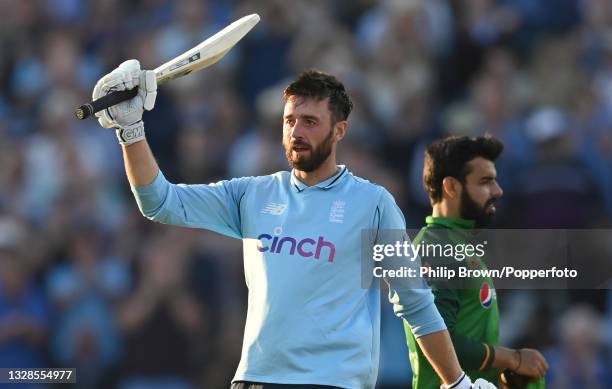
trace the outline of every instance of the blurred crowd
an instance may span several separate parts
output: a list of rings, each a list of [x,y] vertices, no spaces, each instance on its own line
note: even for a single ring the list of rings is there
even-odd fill
[[[420,228],[430,208],[421,183],[423,149],[431,140],[450,134],[492,134],[503,140],[507,148],[496,167],[505,195],[498,207],[498,228],[610,228],[612,224],[612,2],[605,0],[351,0],[337,1],[315,0],[131,0],[0,0],[0,277],[0,367],[77,367],[79,388],[227,388],[239,358],[246,307],[241,242],[202,231],[155,225],[139,215],[123,171],[121,152],[113,132],[99,127],[95,120],[76,121],[73,109],[89,99],[96,80],[126,59],[135,58],[148,70],[183,52],[237,18],[256,11],[263,19],[219,64],[160,87],[155,110],[144,114],[147,137],[165,175],[173,182],[204,183],[237,176],[266,174],[289,169],[281,145],[282,88],[300,71],[314,67],[333,73],[345,83],[355,103],[347,138],[341,143],[339,159],[358,175],[388,187],[404,212],[409,228]],[[602,289],[574,291],[498,291],[502,316],[502,341],[511,347],[540,347],[550,360],[549,388],[612,388],[612,293]],[[380,388],[409,387],[409,363],[401,325],[385,308]]]

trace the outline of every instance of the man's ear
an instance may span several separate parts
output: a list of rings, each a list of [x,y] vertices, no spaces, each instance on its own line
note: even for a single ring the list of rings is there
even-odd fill
[[[457,199],[461,193],[462,187],[461,183],[457,179],[453,177],[448,176],[443,179],[442,183],[443,195],[451,199]]]
[[[344,138],[348,129],[348,121],[344,120],[336,123],[335,123],[334,127],[335,139],[337,142]]]

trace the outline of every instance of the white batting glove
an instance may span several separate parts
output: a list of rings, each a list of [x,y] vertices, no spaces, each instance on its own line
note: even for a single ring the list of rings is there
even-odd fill
[[[497,387],[493,384],[481,378],[479,378],[473,383],[472,388],[473,389],[497,389]]]
[[[114,91],[128,90],[139,86],[137,95],[131,99],[108,108],[95,114],[101,126],[107,128],[115,128],[117,137],[120,143],[126,145],[137,142],[145,138],[142,116],[144,111],[153,109],[157,93],[157,85],[154,71],[140,70],[140,64],[138,60],[132,59],[124,62],[111,72],[100,79],[95,86],[92,96],[94,100]]]
[[[478,379],[473,383],[464,371],[461,376],[454,383],[447,385],[442,385],[439,389],[497,389],[497,387],[491,383],[483,379]]]

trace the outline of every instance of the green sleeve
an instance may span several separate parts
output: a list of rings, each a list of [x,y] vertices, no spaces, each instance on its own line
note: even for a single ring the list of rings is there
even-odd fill
[[[453,289],[435,289],[434,287],[433,291],[435,298],[435,303],[447,327],[460,363],[463,369],[467,369],[482,370],[489,367],[494,358],[494,347],[490,345],[476,341],[455,330],[456,318],[460,305],[460,301],[457,290]]]

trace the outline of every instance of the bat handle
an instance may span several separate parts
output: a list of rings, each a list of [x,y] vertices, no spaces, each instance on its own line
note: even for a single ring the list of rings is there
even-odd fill
[[[75,115],[78,119],[83,120],[97,112],[110,107],[119,103],[130,99],[136,96],[138,92],[138,87],[129,90],[115,91],[110,93],[89,103],[82,105],[75,110]]]

